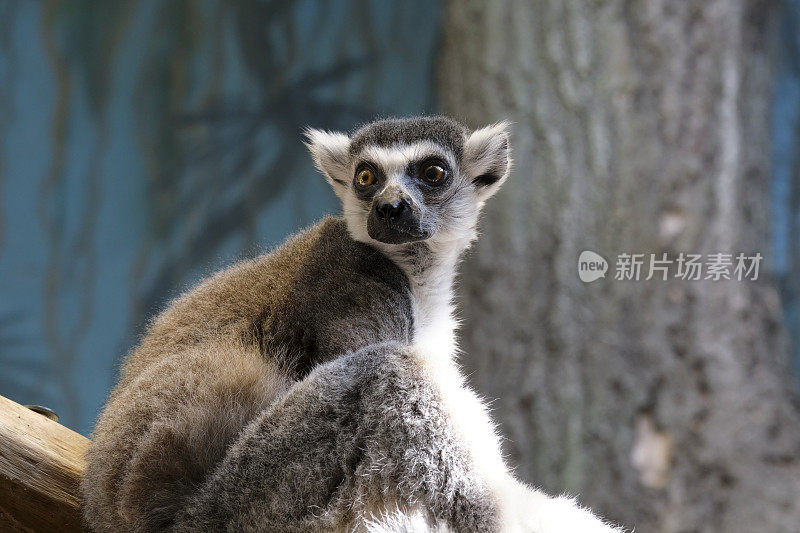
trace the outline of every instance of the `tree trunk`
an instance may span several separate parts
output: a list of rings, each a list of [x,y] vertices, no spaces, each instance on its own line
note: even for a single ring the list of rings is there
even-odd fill
[[[774,3],[738,0],[486,2],[450,0],[444,18],[438,87],[443,111],[476,126],[507,117],[515,122],[514,147],[515,170],[504,190],[489,205],[482,224],[482,237],[465,264],[462,287],[464,362],[477,388],[495,401],[493,411],[507,440],[509,459],[521,477],[552,492],[567,491],[602,513],[642,532],[796,532],[800,521],[800,418],[777,294],[767,274],[769,120],[775,17]],[[673,278],[647,280],[647,260],[640,281],[614,280],[616,257],[622,253],[668,254],[761,252],[766,258],[757,281],[687,281]],[[607,277],[587,284],[578,279],[578,257],[583,250],[596,251],[610,262]]]

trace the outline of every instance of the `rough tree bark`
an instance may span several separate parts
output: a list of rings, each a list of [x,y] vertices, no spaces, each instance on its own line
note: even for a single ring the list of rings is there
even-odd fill
[[[515,172],[482,221],[483,237],[467,261],[462,280],[465,362],[477,387],[495,401],[493,410],[507,439],[507,452],[522,477],[553,492],[568,490],[601,512],[643,532],[795,532],[800,525],[800,417],[776,293],[763,267],[758,281],[615,281],[614,264],[618,252],[666,253],[762,252],[768,265],[768,125],[775,3],[739,0],[647,1],[449,1],[444,19],[439,84],[442,110],[475,126],[503,118],[515,121]],[[610,261],[608,277],[586,285],[576,275],[580,251],[594,250]]]

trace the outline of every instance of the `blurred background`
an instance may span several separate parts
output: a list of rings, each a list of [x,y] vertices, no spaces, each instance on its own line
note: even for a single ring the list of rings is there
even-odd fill
[[[87,435],[117,375],[118,364],[156,312],[196,281],[235,260],[259,254],[339,206],[312,166],[300,138],[303,126],[348,130],[375,117],[444,112],[474,127],[505,118],[514,120],[515,171],[506,188],[488,205],[480,240],[465,262],[459,290],[465,365],[472,383],[492,401],[509,459],[521,477],[552,492],[568,491],[606,515],[640,531],[800,531],[800,91],[800,0],[586,1],[488,1],[49,0],[0,0],[0,394],[23,404],[43,404],[59,412],[63,423]],[[592,249],[612,261],[620,253],[762,253],[764,261],[757,281],[614,281],[613,276],[585,285],[576,276],[579,252]]]

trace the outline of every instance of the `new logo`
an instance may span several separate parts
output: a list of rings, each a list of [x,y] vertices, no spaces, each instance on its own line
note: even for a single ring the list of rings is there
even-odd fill
[[[588,283],[596,280],[600,278],[604,278],[608,268],[608,263],[604,258],[595,252],[586,250],[581,253],[578,260],[578,274],[581,281]]]

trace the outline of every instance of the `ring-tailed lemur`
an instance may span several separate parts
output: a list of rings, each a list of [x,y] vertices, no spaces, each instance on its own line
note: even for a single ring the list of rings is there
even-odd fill
[[[375,121],[348,135],[309,129],[306,141],[316,163],[343,202],[343,219],[327,218],[267,255],[237,264],[207,280],[177,300],[153,322],[140,345],[127,357],[121,377],[95,427],[82,486],[87,524],[96,531],[429,531],[609,532],[614,530],[566,498],[551,498],[514,480],[502,458],[498,439],[483,402],[465,384],[454,359],[453,279],[460,256],[475,237],[479,211],[509,175],[509,143],[506,123],[471,131],[447,117]]]

